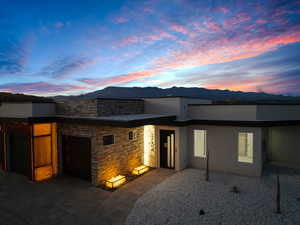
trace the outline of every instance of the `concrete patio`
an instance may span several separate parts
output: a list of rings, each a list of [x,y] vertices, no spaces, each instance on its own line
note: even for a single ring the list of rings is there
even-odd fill
[[[137,199],[146,192],[174,173],[174,171],[165,169],[155,169],[146,174],[123,186],[114,192],[110,192],[94,187],[89,183],[73,177],[63,177],[50,180],[40,183],[35,183],[28,181],[25,177],[12,173],[6,173],[0,172],[0,225],[71,225],[118,225],[124,224],[127,217]]]

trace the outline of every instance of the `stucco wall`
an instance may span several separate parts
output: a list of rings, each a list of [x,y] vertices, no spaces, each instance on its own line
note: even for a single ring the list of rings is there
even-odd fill
[[[268,151],[268,159],[273,162],[284,165],[284,166],[300,168],[300,126],[281,126],[279,127],[273,127],[269,128],[269,132]]]
[[[26,117],[32,117],[32,103],[1,103],[0,106],[0,117],[21,117],[19,118]]]
[[[258,120],[300,120],[300,105],[258,105],[257,108],[257,114]]]
[[[148,99],[144,99],[145,109],[145,113],[150,114],[154,114],[171,115],[175,115],[179,116],[181,113],[180,102],[180,98],[146,98]]]
[[[60,124],[59,133],[65,135],[84,137],[91,137],[91,154],[92,166],[91,164],[92,182],[95,185],[99,185],[103,179],[104,180],[120,174],[126,174],[134,168],[143,164],[143,147],[144,142],[143,127],[133,128],[121,128],[106,126],[91,126],[71,124]],[[103,146],[103,135],[115,135],[115,144]],[[129,131],[135,131],[137,134],[137,140],[129,140],[128,135]]]
[[[261,148],[262,144],[261,135],[261,128],[220,126],[189,126],[189,166],[202,169],[206,168],[206,158],[194,157],[194,150],[193,129],[203,129],[207,131],[207,148],[209,152],[209,167],[211,171],[227,172],[241,175],[256,176],[260,176],[262,171],[262,157]],[[254,160],[252,164],[248,163],[238,162],[238,132],[254,132],[254,150],[253,154]]]
[[[148,98],[144,99],[145,103],[145,113],[154,114],[175,115],[176,115],[178,120],[183,120],[188,119],[188,110],[189,104],[210,104],[211,102],[210,100],[196,99],[192,98],[176,97],[167,97],[165,98]]]
[[[56,104],[52,103],[33,103],[32,106],[33,107],[32,112],[32,116],[35,117],[51,116],[56,115]]]
[[[233,120],[237,121],[241,120],[252,121],[256,120],[256,105],[199,105],[195,106],[191,105],[190,107],[189,105],[188,112],[189,118],[197,120]]]

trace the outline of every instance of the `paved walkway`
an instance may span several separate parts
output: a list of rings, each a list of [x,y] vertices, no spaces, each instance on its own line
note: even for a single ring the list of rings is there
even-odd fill
[[[116,225],[123,224],[137,199],[146,192],[174,173],[172,170],[160,169],[156,169],[129,183],[114,192],[110,192],[94,187],[87,182],[71,177],[66,177],[54,179],[40,183],[35,183],[28,181],[25,177],[10,173],[0,173],[0,225],[82,225],[107,225],[111,224]]]

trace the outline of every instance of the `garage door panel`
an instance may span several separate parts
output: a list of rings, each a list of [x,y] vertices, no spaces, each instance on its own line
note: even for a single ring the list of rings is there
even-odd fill
[[[81,137],[67,136],[63,136],[63,160],[64,172],[71,175],[88,180],[92,179],[91,178],[91,147],[90,140],[89,138]]]

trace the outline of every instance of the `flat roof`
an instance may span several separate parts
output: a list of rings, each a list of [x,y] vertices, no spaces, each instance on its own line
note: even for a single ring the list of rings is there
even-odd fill
[[[300,105],[300,103],[244,103],[240,102],[242,103],[214,103],[208,104],[210,103],[198,104],[187,104],[190,106],[204,106],[202,105],[207,106],[228,106],[245,105],[285,105],[283,106],[288,105]]]
[[[0,117],[0,122],[17,122],[40,123],[53,122],[72,123],[81,123],[91,125],[96,125],[126,127],[134,127],[146,125],[151,124],[155,125],[162,124],[168,124],[176,119],[176,115],[168,115],[146,114],[131,114],[129,115],[103,116],[104,117],[91,117],[69,116],[63,116],[41,117],[15,118],[6,118]]]

